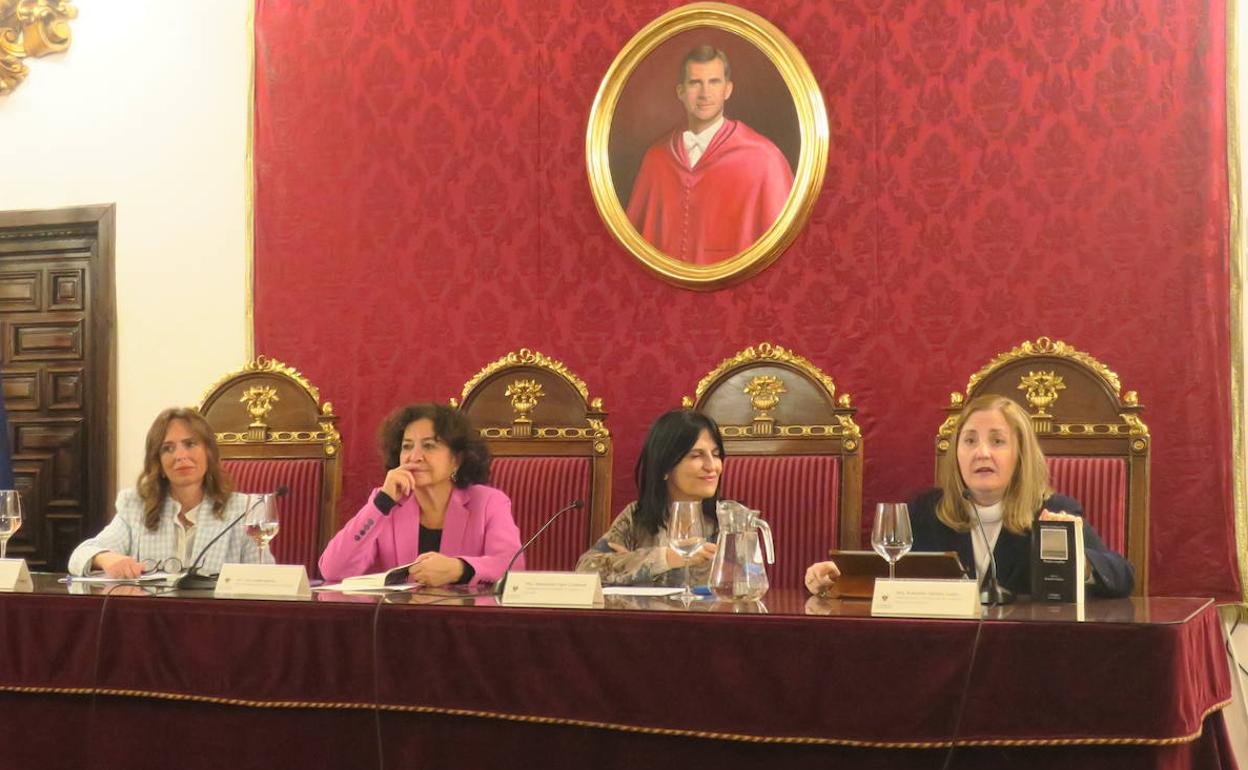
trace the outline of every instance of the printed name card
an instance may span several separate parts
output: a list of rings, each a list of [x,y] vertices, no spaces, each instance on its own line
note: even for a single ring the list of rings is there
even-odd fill
[[[976,581],[965,579],[895,579],[879,578],[875,580],[871,615],[910,617],[933,617],[974,618],[979,617],[981,611]]]
[[[302,565],[248,564],[223,564],[213,596],[220,598],[310,598],[311,594],[306,568]]]
[[[33,583],[28,568],[24,559],[2,559],[0,563],[0,591],[13,592],[33,592]]]
[[[604,601],[600,577],[594,573],[526,571],[509,573],[501,600],[503,606],[539,607],[567,607],[584,608],[603,607]]]

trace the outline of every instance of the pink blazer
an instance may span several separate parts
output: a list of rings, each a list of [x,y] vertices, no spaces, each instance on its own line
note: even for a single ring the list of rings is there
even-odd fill
[[[365,505],[331,540],[319,560],[320,573],[326,580],[337,581],[353,576],[383,571],[413,561],[418,554],[420,506],[412,495],[398,502],[386,516],[372,502],[378,490],[374,489]],[[464,489],[454,488],[447,508],[439,553],[464,559],[476,570],[470,584],[497,581],[520,546],[519,530],[512,516],[511,501],[501,490],[484,485],[471,485]],[[524,569],[522,556],[512,569]]]

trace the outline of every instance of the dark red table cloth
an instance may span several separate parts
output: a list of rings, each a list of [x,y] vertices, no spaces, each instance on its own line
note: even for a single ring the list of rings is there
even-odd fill
[[[952,741],[958,744],[956,767],[988,767],[1005,759],[1114,766],[1234,768],[1220,710],[1232,696],[1214,605],[1204,600],[1151,598],[1089,603],[1086,622],[1074,622],[1069,608],[1021,604],[984,623],[972,671],[967,675],[978,624],[971,621],[866,618],[865,606],[778,592],[768,595],[769,614],[736,615],[729,606],[700,603],[691,611],[553,610],[499,608],[486,598],[368,597],[323,596],[312,602],[219,601],[198,598],[67,595],[44,579],[39,593],[0,595],[0,706],[56,729],[33,737],[27,720],[0,719],[0,746],[22,746],[33,762],[50,751],[92,758],[150,748],[153,734],[178,746],[210,724],[226,734],[210,745],[261,761],[283,730],[300,737],[291,757],[314,763],[344,751],[354,765],[377,766],[378,753],[404,763],[460,758],[486,765],[538,740],[571,765],[646,744],[675,756],[745,765],[784,753],[795,766],[841,760],[860,767],[938,767]],[[252,731],[254,756],[234,744]]]

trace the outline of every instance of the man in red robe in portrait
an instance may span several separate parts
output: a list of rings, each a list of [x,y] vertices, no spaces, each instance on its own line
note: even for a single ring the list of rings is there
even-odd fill
[[[786,156],[769,140],[740,121],[724,118],[723,109],[733,90],[726,54],[707,44],[694,49],[683,59],[676,94],[687,112],[687,129],[678,129],[655,142],[645,154],[627,206],[628,219],[646,240],[670,257],[698,265],[716,263],[739,254],[758,240],[775,221],[787,200],[794,178]]]

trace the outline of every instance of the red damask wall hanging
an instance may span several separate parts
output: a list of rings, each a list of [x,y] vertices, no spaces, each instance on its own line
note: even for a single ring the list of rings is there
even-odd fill
[[[770,339],[810,359],[853,396],[864,439],[864,503],[899,499],[932,482],[934,438],[950,393],[992,356],[1042,334],[1065,341],[1110,366],[1139,397],[1152,435],[1152,592],[1240,598],[1232,530],[1225,86],[1225,7],[1220,0],[1161,3],[1058,0],[742,0],[741,6],[771,21],[803,53],[822,92],[831,137],[826,176],[807,224],[778,262],[748,281],[719,291],[693,292],[660,282],[615,241],[597,214],[585,170],[586,116],[616,53],[640,30],[677,4],[660,0],[535,0],[291,2],[261,0],[257,14],[255,331],[257,350],[300,368],[339,409],[345,450],[344,511],[353,511],[383,476],[374,436],[381,417],[401,401],[452,397],[483,364],[523,345],[564,360],[603,400],[616,441],[615,488],[619,506],[632,498],[631,467],[649,421],[692,391],[699,375],[747,345]]]

